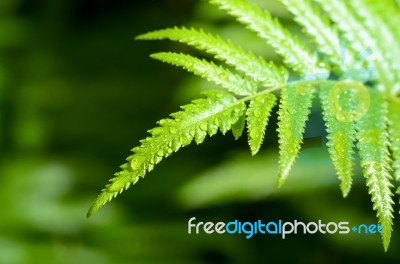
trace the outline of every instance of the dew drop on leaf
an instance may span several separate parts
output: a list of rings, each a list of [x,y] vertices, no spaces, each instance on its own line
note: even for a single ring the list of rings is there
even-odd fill
[[[260,111],[258,110],[254,110],[253,115],[256,117],[260,116]]]
[[[255,139],[259,137],[259,134],[254,130],[253,129],[250,133],[250,137],[253,139]]]
[[[206,123],[204,123],[200,125],[200,129],[204,131],[207,131],[207,127],[208,127]]]

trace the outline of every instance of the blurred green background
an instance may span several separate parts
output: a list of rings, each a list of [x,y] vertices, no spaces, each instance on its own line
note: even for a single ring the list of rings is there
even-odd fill
[[[354,225],[377,223],[363,178],[358,174],[348,199],[342,198],[324,143],[324,126],[317,105],[311,116],[301,157],[286,185],[278,190],[276,186],[277,152],[276,115],[272,119],[261,154],[252,158],[244,137],[236,142],[230,134],[226,136],[216,135],[199,146],[191,145],[164,161],[135,186],[122,194],[88,220],[85,215],[91,203],[139,141],[155,123],[199,95],[199,91],[215,87],[183,71],[150,59],[149,54],[159,51],[172,50],[205,55],[182,45],[166,41],[156,42],[134,42],[134,36],[148,31],[177,25],[196,26],[218,34],[269,59],[279,62],[274,52],[253,34],[205,1],[171,0],[144,1],[68,0],[0,0],[0,251],[0,264],[28,263],[227,263],[294,262],[298,263],[395,262],[399,260],[398,248],[400,244],[398,213],[395,220],[394,233],[389,251],[384,254],[379,235],[304,235],[290,236],[284,240],[276,236],[256,236],[247,241],[243,235],[187,235],[187,221],[194,216],[200,221],[269,221],[281,219],[285,221],[347,221]],[[283,7],[275,1],[254,1],[267,8],[294,32],[300,31]]]

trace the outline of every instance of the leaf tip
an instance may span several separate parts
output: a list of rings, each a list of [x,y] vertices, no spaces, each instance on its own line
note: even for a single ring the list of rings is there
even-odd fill
[[[134,40],[146,40],[146,35],[148,34],[141,34],[136,36],[135,35]]]
[[[259,152],[259,149],[251,149],[251,155],[254,156]]]
[[[100,209],[103,205],[98,202],[100,200],[96,199],[91,206],[88,211],[86,215],[86,218],[89,218]]]
[[[350,187],[346,185],[346,186],[342,184],[341,184],[340,188],[342,193],[343,198],[346,198],[348,195],[350,191]]]

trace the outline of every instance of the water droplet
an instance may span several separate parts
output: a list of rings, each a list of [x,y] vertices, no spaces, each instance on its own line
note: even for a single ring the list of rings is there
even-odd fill
[[[210,135],[215,135],[218,131],[218,129],[216,128],[212,128],[210,131]]]
[[[173,153],[173,149],[169,148],[168,147],[167,151],[170,155],[171,154]]]
[[[189,133],[193,138],[195,135],[196,134],[194,129],[191,129],[189,132]]]
[[[190,141],[191,143],[193,137],[188,135],[180,137],[180,139],[179,139],[182,145],[184,146],[190,144]]]
[[[171,127],[169,131],[170,131],[171,134],[173,134],[177,133],[177,129],[175,127]]]
[[[253,139],[254,139],[258,138],[259,134],[254,130],[253,129],[250,133],[250,137]]]
[[[159,150],[157,153],[157,154],[159,157],[163,157],[164,155],[164,154],[163,150]]]
[[[132,168],[136,168],[140,166],[141,165],[141,161],[139,159],[135,158],[133,158],[130,162]]]
[[[203,123],[200,125],[200,129],[204,131],[207,131],[207,126],[208,128],[207,123]]]
[[[225,74],[219,74],[218,76],[220,80],[225,81],[226,81],[227,77]]]
[[[281,43],[282,46],[290,47],[289,41],[285,40],[284,39]]]
[[[256,98],[256,101],[260,103],[264,103],[265,101],[265,99],[261,97],[257,97],[259,98]]]
[[[260,115],[260,111],[258,110],[254,110],[253,114],[255,117],[259,117]]]
[[[158,136],[162,134],[163,130],[161,127],[156,127],[158,128],[155,128],[149,131],[152,135],[153,136]]]

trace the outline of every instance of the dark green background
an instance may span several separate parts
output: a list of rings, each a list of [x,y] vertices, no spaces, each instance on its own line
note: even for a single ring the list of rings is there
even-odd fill
[[[164,161],[152,172],[89,219],[84,217],[91,203],[139,141],[157,121],[197,97],[202,89],[213,87],[179,69],[151,60],[148,56],[153,52],[169,50],[180,51],[203,56],[204,54],[182,45],[166,41],[154,42],[134,41],[134,36],[152,30],[179,25],[202,27],[219,34],[269,59],[277,60],[276,55],[263,42],[205,1],[168,0],[148,1],[64,0],[0,0],[0,263],[259,263],[263,262],[326,263],[396,261],[400,242],[398,216],[397,212],[390,250],[384,254],[379,235],[303,235],[291,236],[284,240],[275,236],[256,236],[248,241],[241,235],[187,235],[187,222],[193,215],[200,221],[269,221],[282,219],[286,221],[348,221],[352,224],[376,224],[375,214],[362,177],[358,175],[349,197],[343,200],[325,149],[322,145],[324,129],[318,107],[313,112],[306,134],[305,150],[293,175],[293,182],[277,191],[275,174],[277,153],[276,116],[272,117],[266,142],[259,157],[251,158],[244,137],[236,143],[230,133],[225,137],[218,135],[199,146],[191,145]],[[299,33],[289,14],[273,1],[258,1],[263,7],[267,7],[293,31]]]

